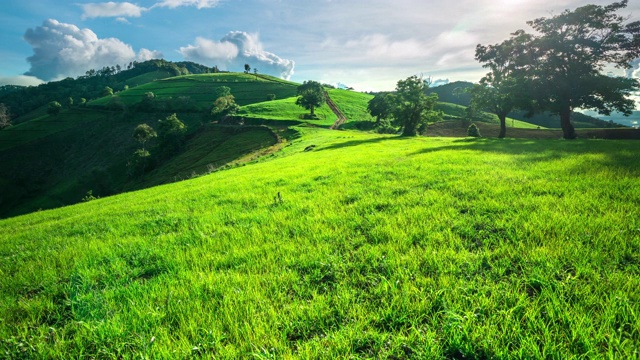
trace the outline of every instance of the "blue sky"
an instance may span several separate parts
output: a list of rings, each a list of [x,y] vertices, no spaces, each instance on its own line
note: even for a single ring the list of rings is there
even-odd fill
[[[301,82],[310,79],[336,84],[341,83],[363,90],[391,90],[398,80],[417,73],[437,79],[477,81],[485,72],[473,58],[476,43],[493,44],[506,39],[511,32],[521,28],[528,29],[525,21],[591,3],[607,4],[612,1],[558,0],[434,0],[428,1],[406,0],[326,0],[306,1],[284,0],[142,0],[101,2],[97,1],[22,0],[3,3],[0,17],[0,85],[10,83],[29,84],[80,75],[89,69],[158,57],[174,61],[188,60],[240,72],[245,62],[263,72]],[[632,0],[624,13],[631,16],[630,20],[640,20],[640,1]]]

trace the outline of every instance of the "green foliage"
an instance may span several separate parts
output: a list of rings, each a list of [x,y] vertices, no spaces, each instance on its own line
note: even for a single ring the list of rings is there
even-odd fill
[[[106,96],[112,96],[114,93],[112,88],[106,85],[102,91],[101,96],[105,97]]]
[[[487,47],[480,46],[480,55],[496,53],[505,53],[509,69],[516,74],[518,79],[525,79],[518,85],[530,90],[531,110],[540,111],[547,111],[560,116],[560,122],[565,138],[572,139],[576,137],[574,127],[571,123],[571,114],[575,108],[592,109],[604,114],[614,111],[630,114],[636,105],[630,96],[640,86],[636,79],[610,76],[604,73],[607,66],[614,65],[620,68],[629,68],[640,52],[640,26],[636,23],[624,23],[628,19],[615,13],[627,6],[628,1],[624,0],[607,6],[595,5],[585,5],[572,11],[568,10],[549,18],[539,18],[528,22],[535,32],[531,35],[520,29],[503,43]],[[481,55],[479,60],[486,61]]]
[[[276,99],[276,95],[274,94],[267,94],[267,100],[270,101],[274,101]]]
[[[220,86],[215,89],[215,93],[216,99],[222,97],[226,97],[231,95],[231,88],[226,86]]]
[[[163,120],[159,120],[158,133],[159,147],[163,157],[169,157],[179,152],[183,148],[187,129],[186,125],[178,119],[177,115],[174,113]]]
[[[231,94],[217,98],[211,108],[210,114],[214,120],[222,120],[228,116],[233,115],[239,110],[239,106],[235,102],[235,97]]]
[[[397,127],[392,125],[391,121],[386,119],[384,119],[379,121],[377,126],[376,128],[376,132],[380,134],[396,134],[398,133],[398,129]]]
[[[315,108],[320,107],[326,102],[326,98],[325,91],[323,87],[320,83],[315,81],[310,80],[305,82],[297,88],[298,93],[298,97],[296,101],[296,105],[298,105],[310,111],[310,119],[316,119]]]
[[[142,176],[148,171],[153,168],[154,164],[154,160],[149,152],[149,151],[141,149],[136,150],[127,163],[128,175],[132,177]]]
[[[74,103],[74,101],[73,97],[69,97],[67,100],[67,108],[69,108],[73,107]]]
[[[372,116],[376,117],[376,124],[381,125],[382,121],[390,118],[392,114],[394,107],[396,103],[396,96],[392,93],[382,92],[375,95],[374,98],[369,101],[367,109]]]
[[[471,137],[481,137],[480,129],[478,127],[475,123],[472,123],[467,129],[467,135]]]
[[[0,130],[5,128],[11,126],[11,116],[8,108],[4,103],[0,103]]]
[[[49,115],[56,116],[60,113],[62,109],[62,105],[58,102],[57,101],[53,101],[48,104],[47,112]]]
[[[404,80],[399,80],[396,87],[395,100],[395,105],[392,110],[392,112],[395,124],[403,128],[402,136],[413,136],[417,135],[418,128],[425,123],[433,110],[438,98],[436,94],[426,95],[428,84],[420,77],[414,75]]]
[[[153,128],[147,124],[139,124],[134,130],[133,134],[133,138],[142,145],[142,150],[145,151],[145,144],[152,139],[157,137],[157,134]]]
[[[82,97],[81,96],[79,103],[80,106],[82,107],[86,106],[87,101],[86,98]]]

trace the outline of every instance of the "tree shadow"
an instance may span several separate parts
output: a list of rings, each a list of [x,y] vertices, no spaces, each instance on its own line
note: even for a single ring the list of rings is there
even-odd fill
[[[452,140],[453,144],[427,148],[408,154],[410,156],[450,150],[466,150],[518,156],[519,163],[529,163],[533,164],[542,162],[555,161],[575,155],[599,155],[597,159],[590,159],[588,166],[582,166],[566,167],[569,171],[593,169],[597,171],[603,167],[611,169],[619,169],[627,171],[632,175],[640,176],[640,158],[637,154],[640,149],[640,142],[633,140],[572,140],[538,139],[534,140],[520,139],[466,139]]]
[[[366,139],[356,140],[352,140],[338,143],[323,147],[316,151],[332,150],[361,145],[366,144],[371,144],[383,142],[388,141],[394,141],[408,139],[405,137],[397,136],[389,137],[379,137]]]

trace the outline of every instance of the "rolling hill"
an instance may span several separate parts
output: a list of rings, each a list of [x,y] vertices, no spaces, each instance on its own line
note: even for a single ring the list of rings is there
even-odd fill
[[[639,274],[640,225],[635,142],[438,138],[407,138],[298,126],[299,137],[275,156],[249,166],[237,167],[194,179],[0,221],[0,340],[0,350],[7,358],[347,358],[580,358],[634,358],[640,338]]]

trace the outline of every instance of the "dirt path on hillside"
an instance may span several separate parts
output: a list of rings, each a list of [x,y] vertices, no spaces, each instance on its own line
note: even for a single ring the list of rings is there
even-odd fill
[[[337,129],[348,120],[346,117],[332,100],[329,95],[325,90],[325,95],[327,104],[333,112],[337,117],[337,119],[335,123],[329,128],[332,129]]]

